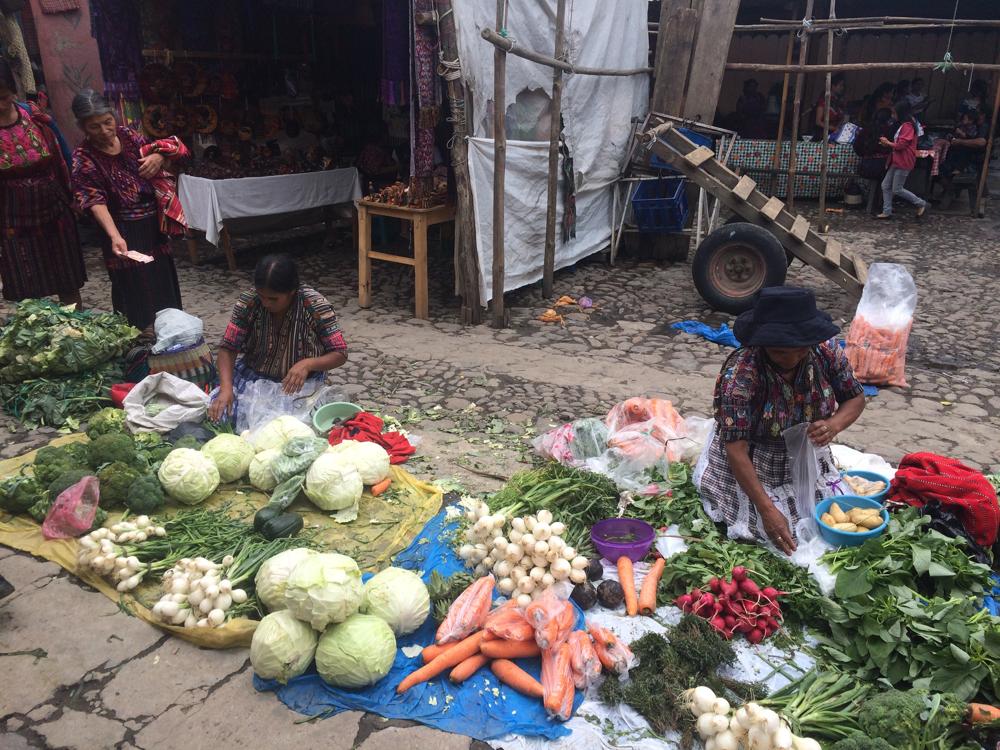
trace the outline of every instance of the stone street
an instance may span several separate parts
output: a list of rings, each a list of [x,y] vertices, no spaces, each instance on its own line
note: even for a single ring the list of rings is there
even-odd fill
[[[178,251],[177,261],[186,310],[203,318],[210,342],[219,340],[236,295],[247,287],[254,260],[267,250],[290,249],[300,260],[303,280],[328,296],[338,310],[351,350],[349,363],[332,376],[351,400],[399,417],[422,441],[409,469],[423,478],[453,483],[471,490],[490,490],[527,463],[531,437],[568,419],[603,414],[615,403],[634,394],[669,397],[684,415],[709,415],[714,381],[728,350],[669,328],[674,321],[696,319],[715,324],[732,320],[707,309],[692,285],[689,263],[670,265],[625,259],[612,268],[596,258],[556,274],[556,294],[589,295],[597,305],[592,311],[568,313],[564,325],[540,323],[535,318],[551,304],[536,286],[508,295],[512,324],[507,330],[459,326],[448,251],[432,249],[431,321],[412,321],[412,276],[406,268],[376,264],[372,309],[357,307],[357,259],[349,248],[323,249],[320,235],[303,232],[283,239],[237,241],[240,269],[229,273],[218,255],[196,268]],[[319,721],[304,721],[270,695],[254,692],[247,651],[200,651],[119,612],[116,605],[50,564],[0,547],[0,570],[18,589],[0,604],[0,748],[135,748],[172,750],[238,746],[246,749],[325,746],[343,750],[399,747],[466,750],[470,739],[351,712]],[[932,214],[920,223],[903,211],[893,223],[879,224],[860,214],[831,215],[831,233],[868,260],[905,263],[916,279],[920,295],[908,358],[909,389],[882,389],[841,442],[897,461],[909,451],[926,450],[960,458],[981,469],[1000,470],[1000,340],[994,307],[1000,296],[996,238],[1000,223],[995,211],[984,220]],[[814,288],[820,305],[844,325],[850,322],[856,304],[818,274],[796,262],[787,282]],[[52,431],[25,432],[7,418],[2,430],[3,457],[18,455],[52,439]],[[89,257],[90,280],[83,292],[85,304],[106,308],[110,296],[106,277],[93,250]]]

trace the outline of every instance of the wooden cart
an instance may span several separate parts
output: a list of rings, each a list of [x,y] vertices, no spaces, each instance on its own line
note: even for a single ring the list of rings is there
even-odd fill
[[[654,115],[641,138],[646,147],[739,216],[743,221],[727,224],[709,234],[695,251],[692,268],[695,285],[702,297],[714,308],[732,313],[742,312],[752,306],[754,296],[763,286],[783,285],[791,256],[797,258],[816,269],[855,298],[859,298],[867,280],[867,266],[861,258],[845,249],[836,239],[821,237],[804,217],[790,213],[779,198],[764,195],[750,177],[738,175],[717,160],[713,150],[694,143],[678,131],[674,122]]]

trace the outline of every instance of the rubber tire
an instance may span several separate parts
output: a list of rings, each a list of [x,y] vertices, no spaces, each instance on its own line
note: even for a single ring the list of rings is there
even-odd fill
[[[773,234],[761,227],[745,222],[726,224],[710,234],[695,251],[692,263],[692,273],[695,286],[702,297],[713,309],[733,314],[741,313],[751,308],[756,294],[760,288],[784,285],[787,269],[785,251]],[[726,290],[718,287],[713,278],[713,266],[716,254],[734,244],[746,246],[754,251],[763,264],[760,283],[738,296],[734,296]]]
[[[725,225],[737,223],[750,223],[738,215],[734,215],[724,223]],[[785,252],[788,267],[790,267],[796,258],[796,256],[786,249]]]

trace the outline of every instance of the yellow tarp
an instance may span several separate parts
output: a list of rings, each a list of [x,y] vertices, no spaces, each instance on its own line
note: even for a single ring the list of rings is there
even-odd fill
[[[363,571],[377,571],[387,566],[392,556],[406,547],[441,506],[442,490],[417,479],[401,468],[393,466],[391,470],[393,481],[390,491],[378,497],[365,494],[360,504],[358,519],[350,523],[339,524],[306,502],[300,501],[291,508],[303,516],[305,528],[324,549],[353,557]],[[110,598],[121,603],[122,607],[139,618],[199,646],[211,648],[248,647],[257,622],[247,619],[235,619],[218,628],[185,628],[168,626],[155,620],[145,605],[155,603],[160,594],[158,584],[141,585],[135,595],[119,593],[111,583],[88,570],[77,571],[77,540],[46,540],[38,523],[26,516],[14,516],[0,511],[0,544],[49,560],[59,565]],[[249,516],[268,501],[268,497],[250,487],[227,485],[204,502],[209,507],[228,503],[233,515]],[[33,461],[35,451],[0,463],[0,479],[16,474]],[[80,434],[55,439],[51,444],[58,445],[87,439]],[[111,514],[109,522],[116,520],[121,514]],[[167,516],[177,508],[167,506]]]

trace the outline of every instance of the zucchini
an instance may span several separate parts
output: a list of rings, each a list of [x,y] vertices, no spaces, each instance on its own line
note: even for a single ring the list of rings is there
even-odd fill
[[[296,513],[281,513],[264,522],[259,532],[264,538],[270,541],[275,539],[294,536],[300,532],[304,526],[304,522],[301,516]]]
[[[253,523],[254,529],[257,533],[263,534],[263,528],[267,523],[283,514],[284,510],[280,507],[272,505],[267,505],[262,508],[255,514]]]

